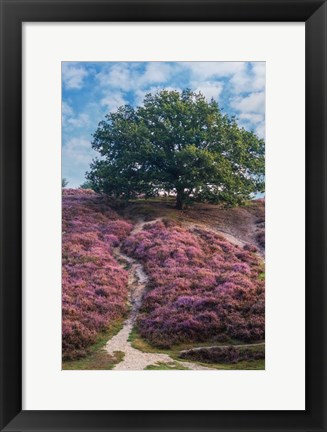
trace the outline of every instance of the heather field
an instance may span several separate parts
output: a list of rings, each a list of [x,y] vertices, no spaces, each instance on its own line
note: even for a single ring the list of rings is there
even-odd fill
[[[123,251],[141,261],[149,278],[148,290],[144,298],[136,324],[140,334],[154,346],[165,347],[188,342],[224,342],[230,339],[235,339],[246,342],[264,339],[264,297],[263,264],[254,252],[258,250],[254,246],[246,245],[242,249],[225,240],[222,236],[207,230],[196,228],[188,230],[169,220],[164,220],[148,225],[140,232],[127,238],[123,243]]]
[[[63,191],[63,205],[62,216],[63,220],[62,233],[62,346],[64,359],[73,359],[85,355],[88,347],[96,342],[98,334],[106,330],[117,321],[126,315],[128,294],[127,285],[128,274],[112,255],[113,248],[126,238],[132,229],[132,225],[119,219],[118,215],[106,204],[103,198],[91,191],[67,189]]]
[[[180,213],[167,199],[136,200],[124,205],[118,205],[104,196],[87,189],[63,189],[62,283],[62,345],[64,369],[120,369],[125,370],[154,369],[264,369],[265,310],[264,269],[264,200],[253,201],[242,207],[228,209],[211,205],[193,206]]]

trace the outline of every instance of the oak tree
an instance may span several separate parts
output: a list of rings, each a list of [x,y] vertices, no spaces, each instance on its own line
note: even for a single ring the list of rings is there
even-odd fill
[[[153,94],[146,94],[143,105],[136,108],[126,105],[107,115],[104,121],[100,122],[93,136],[92,147],[100,153],[101,157],[94,160],[86,176],[95,190],[126,199],[142,196],[150,197],[166,192],[172,192],[176,197],[176,207],[182,209],[185,203],[191,201],[199,201],[216,203],[223,202],[234,205],[247,199],[254,193],[264,191],[264,156],[265,144],[263,139],[239,126],[234,118],[223,113],[215,100],[208,102],[202,94],[193,92],[187,89],[181,92],[163,90]]]

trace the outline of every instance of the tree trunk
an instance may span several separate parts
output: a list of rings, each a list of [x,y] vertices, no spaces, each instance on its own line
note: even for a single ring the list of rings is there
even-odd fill
[[[184,204],[184,197],[185,199],[184,193],[184,189],[177,189],[176,205],[176,209],[183,210]]]

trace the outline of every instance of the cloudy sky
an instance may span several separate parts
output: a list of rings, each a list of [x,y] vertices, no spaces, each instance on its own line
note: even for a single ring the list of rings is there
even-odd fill
[[[202,92],[205,97],[209,99],[214,98],[225,112],[231,115],[235,115],[239,124],[248,130],[253,130],[259,137],[264,137],[265,125],[265,62],[131,62],[127,63],[119,62],[62,62],[62,174],[69,182],[69,187],[77,187],[85,181],[85,173],[88,169],[91,161],[98,154],[91,148],[92,134],[96,129],[98,124],[108,112],[115,111],[118,107],[127,103],[136,106],[141,104],[146,93],[162,89],[182,90],[186,88]]]

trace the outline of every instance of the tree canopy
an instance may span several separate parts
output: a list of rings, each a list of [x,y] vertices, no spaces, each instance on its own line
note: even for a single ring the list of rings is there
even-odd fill
[[[193,92],[187,89],[182,92],[162,90],[154,94],[149,93],[145,97],[143,106],[135,108],[129,105],[121,106],[118,110],[107,115],[93,135],[92,147],[100,153],[101,157],[94,160],[86,177],[92,183],[93,189],[118,197],[133,198],[140,196],[155,196],[163,192],[171,192],[176,194],[176,208],[183,208],[184,203],[192,200],[217,203],[222,202],[236,204],[249,198],[253,192],[264,192],[264,156],[265,142],[254,134],[238,126],[235,118],[225,115],[214,100],[208,102],[202,94]]]

